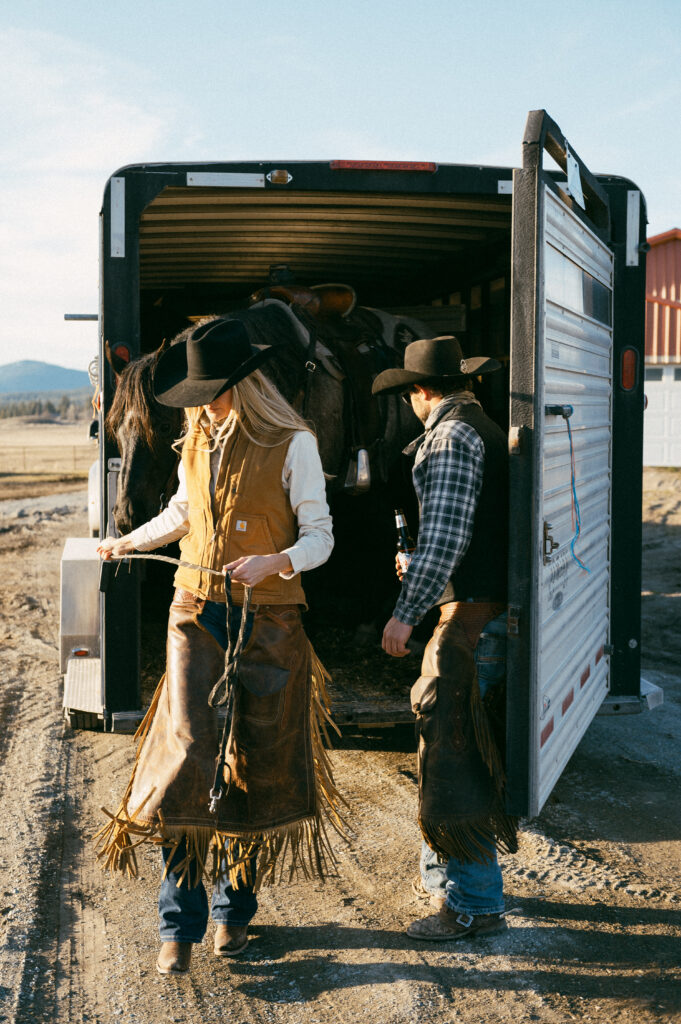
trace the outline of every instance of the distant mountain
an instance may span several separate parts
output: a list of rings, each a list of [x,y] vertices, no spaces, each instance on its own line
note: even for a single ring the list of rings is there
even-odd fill
[[[84,388],[91,386],[87,372],[70,369],[38,361],[24,360],[0,366],[0,394],[18,393],[63,392]]]

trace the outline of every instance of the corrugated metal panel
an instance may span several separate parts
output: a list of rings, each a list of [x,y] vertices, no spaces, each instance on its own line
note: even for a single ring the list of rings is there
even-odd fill
[[[544,240],[544,364],[541,405],[573,405],[570,421],[577,496],[581,513],[581,532],[574,551],[591,572],[584,571],[573,556],[570,545],[575,532],[570,439],[565,419],[558,415],[546,415],[541,444],[543,484],[539,504],[539,524],[558,546],[549,556],[537,551],[536,577],[539,596],[536,613],[536,659],[532,753],[533,802],[537,810],[542,806],[609,688],[608,659],[603,653],[609,637],[609,560],[611,461],[612,284],[613,260],[611,251],[547,188],[545,195]]]
[[[140,268],[142,287],[183,285],[188,283],[261,282],[267,279],[270,263],[288,263],[309,283],[327,280],[350,280],[356,286],[381,276],[397,281],[439,265],[472,243],[488,241],[508,231],[510,224],[510,197],[489,196],[472,198],[430,195],[339,193],[191,187],[166,189],[146,208],[140,222]]]
[[[652,247],[646,258],[646,360],[653,363],[681,362],[681,232],[674,230],[649,240]]]
[[[84,658],[73,658],[68,662],[64,685],[63,705],[66,709],[101,715],[104,709],[102,697],[101,668],[100,658]]]

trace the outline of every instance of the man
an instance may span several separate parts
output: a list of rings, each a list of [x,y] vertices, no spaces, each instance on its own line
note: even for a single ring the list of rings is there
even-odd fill
[[[497,847],[516,852],[516,823],[504,810],[503,733],[494,706],[500,707],[505,673],[505,618],[508,518],[507,436],[485,413],[471,390],[471,378],[500,369],[497,361],[484,357],[464,359],[456,337],[415,340],[405,350],[404,369],[385,370],[373,383],[374,394],[402,394],[426,428],[404,451],[415,456],[413,480],[420,508],[419,540],[402,581],[401,594],[383,633],[383,649],[391,656],[404,657],[413,628],[431,607],[440,606],[440,620],[425,650],[420,676],[411,693],[419,735],[419,823],[424,837],[420,875],[414,889],[440,908],[438,913],[412,923],[406,931],[411,937],[431,941],[461,939],[505,930],[502,875],[497,858]]]

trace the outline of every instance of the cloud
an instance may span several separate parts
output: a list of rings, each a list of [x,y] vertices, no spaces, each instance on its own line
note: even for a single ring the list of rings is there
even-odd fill
[[[166,119],[155,111],[169,108],[159,103],[160,85],[143,70],[119,58],[92,51],[68,39],[49,33],[34,31],[7,30],[0,33],[0,89],[3,135],[0,145],[0,158],[6,169],[16,168],[18,156],[23,173],[48,170],[56,173],[95,174],[109,173],[120,163],[122,153],[137,160],[154,151],[169,128]],[[138,99],[145,95],[144,106]]]
[[[160,151],[184,151],[188,140],[174,137],[177,118],[189,120],[184,102],[158,78],[127,60],[90,49],[54,33],[10,29],[0,32],[0,108],[3,130],[0,140],[0,167],[3,178],[3,211],[0,226],[0,299],[4,313],[0,340],[0,364],[20,358],[47,358],[47,345],[51,362],[83,367],[91,357],[96,343],[95,328],[63,323],[63,312],[96,312],[98,304],[98,215],[106,179],[121,165],[159,158]]]

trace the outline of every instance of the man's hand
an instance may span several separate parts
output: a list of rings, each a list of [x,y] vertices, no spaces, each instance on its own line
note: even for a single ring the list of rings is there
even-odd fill
[[[269,576],[282,572],[292,572],[292,567],[288,555],[281,553],[258,556],[243,556],[223,566],[223,572],[229,572],[232,580],[248,586],[253,587]]]
[[[97,552],[103,560],[109,560],[113,557],[120,558],[135,551],[134,547],[127,536],[119,538],[104,538],[96,548]]]
[[[411,653],[406,646],[413,630],[413,626],[403,623],[393,616],[387,623],[384,629],[382,640],[382,648],[390,655],[396,657],[403,657]]]

